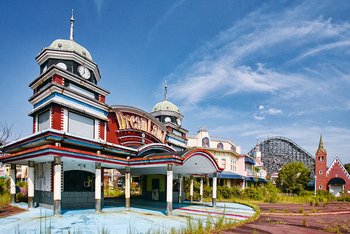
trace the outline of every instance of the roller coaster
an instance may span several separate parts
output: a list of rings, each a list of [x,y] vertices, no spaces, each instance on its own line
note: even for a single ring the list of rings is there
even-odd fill
[[[261,157],[268,174],[272,174],[278,172],[286,163],[298,161],[303,162],[306,166],[310,168],[312,176],[314,172],[314,168],[315,160],[313,156],[297,144],[291,140],[287,138],[279,136],[274,137],[270,137],[258,143],[261,153]],[[254,156],[255,147],[247,155]]]

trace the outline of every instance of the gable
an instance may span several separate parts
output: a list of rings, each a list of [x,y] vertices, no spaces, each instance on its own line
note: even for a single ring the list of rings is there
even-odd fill
[[[335,158],[331,165],[328,169],[326,175],[327,173],[327,177],[331,178],[332,177],[343,177],[348,179],[349,180],[350,180],[350,176],[349,174],[341,162],[338,158]]]

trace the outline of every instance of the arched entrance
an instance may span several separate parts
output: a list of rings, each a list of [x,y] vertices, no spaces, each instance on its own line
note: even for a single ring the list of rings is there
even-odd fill
[[[337,197],[339,197],[344,190],[345,183],[344,179],[337,177],[335,178],[333,178],[327,183],[329,190],[330,193]]]

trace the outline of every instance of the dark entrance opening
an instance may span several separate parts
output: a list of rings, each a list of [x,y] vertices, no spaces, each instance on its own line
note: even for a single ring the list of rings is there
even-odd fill
[[[68,171],[64,172],[64,191],[67,192],[94,192],[95,188],[95,175],[91,172],[75,170],[76,171]]]
[[[64,190],[62,193],[61,206],[63,210],[75,209],[88,208],[95,208],[95,174],[86,171],[76,170],[70,171],[64,171]]]

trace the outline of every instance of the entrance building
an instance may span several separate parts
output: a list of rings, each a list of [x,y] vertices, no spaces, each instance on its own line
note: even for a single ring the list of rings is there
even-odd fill
[[[331,166],[327,169],[327,152],[324,146],[322,135],[321,134],[318,150],[317,148],[315,159],[315,175],[316,181],[315,185],[317,190],[323,190],[328,191],[335,196],[339,196],[343,193],[350,193],[350,176],[349,174],[339,159],[336,157],[331,164]]]
[[[29,115],[33,120],[33,134],[3,146],[4,155],[0,157],[0,162],[10,164],[11,194],[14,202],[15,192],[16,165],[28,165],[28,207],[45,206],[54,209],[54,214],[60,214],[62,209],[95,208],[97,212],[101,211],[104,202],[103,187],[104,170],[116,169],[125,176],[125,207],[130,208],[131,175],[142,177],[143,196],[149,199],[167,201],[166,214],[171,214],[173,201],[181,202],[183,198],[183,177],[198,176],[210,176],[214,178],[212,200],[215,207],[216,197],[216,183],[217,173],[222,171],[212,154],[204,149],[185,150],[187,131],[181,127],[182,115],[175,105],[166,100],[156,105],[151,114],[135,107],[119,105],[109,105],[105,102],[109,92],[98,85],[101,75],[98,67],[87,49],[74,41],[74,19],[72,15],[69,40],[59,39],[54,41],[40,52],[36,59],[41,72],[29,85],[33,92],[29,100],[33,107]],[[174,183],[178,188],[174,193]]]

